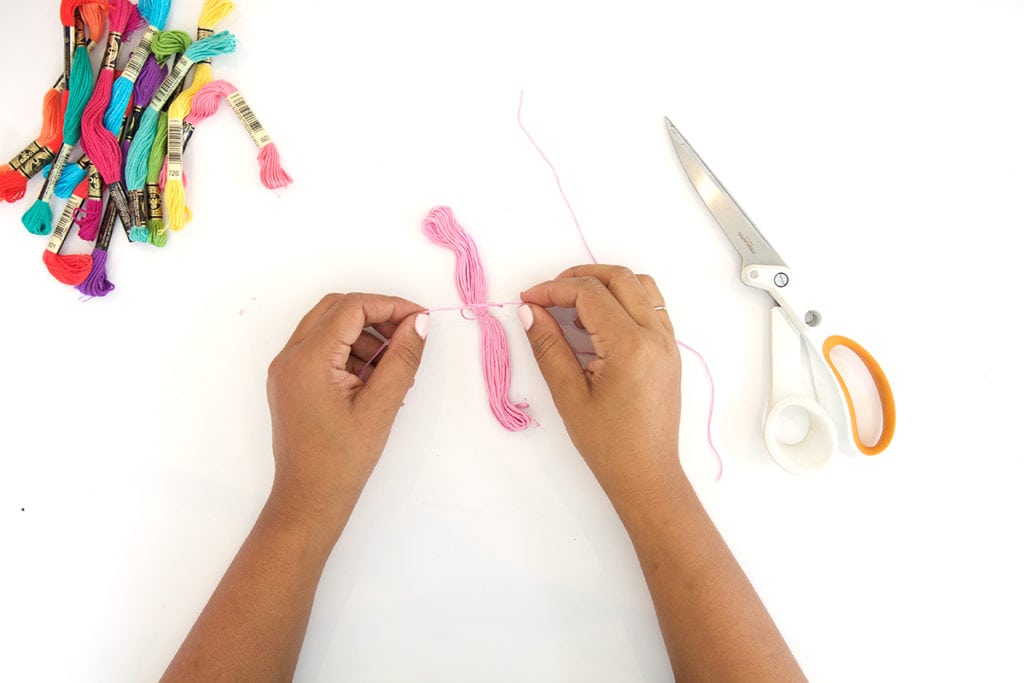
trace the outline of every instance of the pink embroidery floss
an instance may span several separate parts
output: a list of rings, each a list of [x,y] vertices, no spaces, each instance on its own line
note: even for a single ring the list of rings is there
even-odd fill
[[[216,112],[221,97],[225,98],[256,144],[259,150],[257,159],[259,164],[261,182],[268,189],[279,189],[291,184],[292,179],[281,166],[279,151],[236,87],[224,80],[215,80],[204,86],[195,96],[192,102],[190,113],[184,120],[193,127]]]
[[[584,248],[593,263],[599,263],[590,247],[580,224],[564,190],[556,168],[526,128],[522,121],[523,92],[520,91],[519,105],[517,111],[517,121],[520,129],[549,168],[555,180],[557,187],[575,225]],[[723,460],[713,441],[711,428],[715,405],[715,387],[714,380],[706,360],[698,351],[680,340],[676,339],[676,343],[682,348],[686,349],[699,359],[703,366],[710,385],[710,404],[706,428],[706,437],[708,444],[716,459],[718,467],[718,471],[715,480],[720,482],[724,469]]]
[[[499,321],[488,311],[486,279],[475,243],[456,220],[450,208],[440,206],[432,209],[422,223],[422,231],[435,244],[451,249],[456,255],[456,287],[460,297],[466,305],[463,309],[463,316],[470,310],[480,325],[481,333],[481,357],[491,411],[499,423],[509,431],[520,431],[529,427],[534,421],[523,410],[529,406],[525,403],[513,404],[509,398],[511,379],[508,344],[504,329]]]

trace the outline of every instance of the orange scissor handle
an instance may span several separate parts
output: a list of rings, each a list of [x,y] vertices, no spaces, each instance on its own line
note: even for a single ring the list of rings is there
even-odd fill
[[[856,447],[866,455],[875,455],[881,453],[890,443],[894,435],[896,418],[895,403],[891,387],[880,365],[866,349],[856,342],[846,337],[834,335],[827,338],[823,344],[822,352],[825,359],[839,383],[844,395],[852,425],[852,434]],[[871,445],[864,444],[858,430],[856,413],[850,392],[845,381],[831,359],[830,354],[837,347],[844,347],[853,352],[867,368],[875,387],[881,404],[882,416],[882,426],[881,433],[877,441]]]

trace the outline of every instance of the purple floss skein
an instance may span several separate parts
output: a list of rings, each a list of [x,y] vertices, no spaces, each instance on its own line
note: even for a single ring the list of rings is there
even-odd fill
[[[96,248],[92,251],[92,267],[88,276],[77,288],[82,294],[93,297],[100,297],[105,296],[114,290],[116,286],[107,279],[106,264],[108,252],[105,250]]]
[[[138,125],[138,120],[149,103],[167,74],[167,69],[159,65],[154,56],[150,54],[144,64],[134,85],[133,96],[133,107],[130,116],[134,122],[128,130],[134,135],[134,127]],[[127,136],[122,142],[122,160],[127,158],[128,151],[132,140]]]

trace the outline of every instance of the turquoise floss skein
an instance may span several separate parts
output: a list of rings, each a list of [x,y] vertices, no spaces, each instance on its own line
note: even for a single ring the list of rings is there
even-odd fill
[[[76,46],[72,62],[68,92],[68,101],[64,117],[62,154],[65,162],[73,147],[78,144],[81,134],[81,117],[92,94],[94,83],[92,66],[88,50],[84,41]],[[57,169],[57,177],[48,178],[38,199],[22,217],[22,223],[30,233],[44,235],[51,231],[53,218],[52,209],[49,203],[64,165],[55,163],[53,167]]]
[[[128,190],[139,190],[145,187],[149,157],[155,139],[159,113],[171,93],[194,63],[231,53],[236,49],[236,37],[226,30],[205,38],[197,41],[188,47],[170,75],[165,80],[156,96],[144,112],[134,139],[128,153],[125,166],[125,179]],[[145,227],[134,227],[130,236],[133,241],[148,241],[150,231]]]
[[[139,70],[150,52],[151,41],[155,33],[164,29],[170,9],[170,0],[138,0],[138,11],[149,24],[144,33],[130,60],[137,62]],[[113,82],[110,102],[105,114],[104,125],[107,129],[116,133],[120,128],[122,118],[131,97],[138,71],[126,68],[125,72]]]

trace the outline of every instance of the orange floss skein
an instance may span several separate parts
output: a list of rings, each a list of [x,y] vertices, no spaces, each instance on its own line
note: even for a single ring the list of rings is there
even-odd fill
[[[28,180],[36,175],[53,160],[61,143],[64,111],[61,93],[63,89],[63,76],[44,99],[44,120],[40,136],[30,143],[8,163],[0,167],[0,201],[15,202],[23,198],[25,194]],[[56,90],[56,96],[50,96]]]

